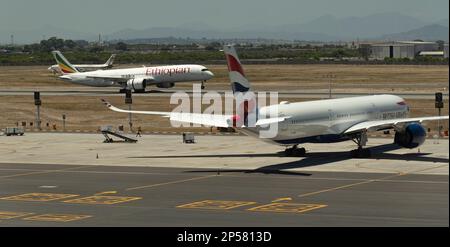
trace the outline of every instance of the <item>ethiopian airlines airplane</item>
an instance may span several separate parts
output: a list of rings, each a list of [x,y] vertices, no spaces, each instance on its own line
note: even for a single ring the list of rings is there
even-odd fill
[[[74,64],[73,67],[82,72],[85,72],[89,70],[109,69],[112,68],[116,54],[112,54],[108,60],[103,64]],[[48,70],[53,72],[54,74],[58,73],[59,74],[63,74],[63,72],[60,68],[58,64],[56,64],[49,67]]]
[[[130,111],[117,108],[103,100],[107,107],[111,110],[124,113],[129,113],[159,115],[171,118],[169,120],[220,127],[238,127],[242,132],[255,136],[262,130],[264,125],[271,124],[278,124],[277,133],[268,140],[286,147],[286,156],[302,156],[306,153],[304,148],[298,148],[298,145],[306,143],[331,143],[352,140],[357,144],[358,148],[352,151],[353,157],[370,157],[370,150],[362,148],[367,144],[367,133],[373,131],[381,131],[391,129],[395,131],[394,143],[405,148],[414,148],[423,144],[426,138],[426,132],[421,123],[425,121],[430,121],[450,118],[446,116],[441,116],[408,118],[409,108],[404,99],[394,95],[375,95],[369,96],[342,98],[293,103],[286,102],[257,109],[256,104],[246,101],[243,112],[236,115],[217,115],[211,114],[141,111]],[[250,91],[250,84],[246,77],[234,47],[227,45],[224,50],[228,64],[229,75],[235,97],[237,93],[245,93]],[[276,108],[277,115],[266,118],[267,113]],[[251,113],[256,115],[256,121],[249,123],[248,119]]]
[[[202,88],[204,88],[204,82],[210,79],[215,75],[204,66],[198,65],[175,65],[151,67],[146,67],[122,69],[101,70],[86,72],[80,72],[75,66],[71,65],[65,57],[57,50],[52,52],[59,67],[64,74],[58,78],[69,82],[82,85],[98,87],[121,87],[121,91],[126,90],[132,90],[135,92],[145,92],[146,86],[154,85],[159,88],[171,88],[178,82],[198,81],[202,83]]]

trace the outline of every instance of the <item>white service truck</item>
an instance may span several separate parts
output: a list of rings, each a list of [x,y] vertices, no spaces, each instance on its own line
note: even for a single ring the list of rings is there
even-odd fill
[[[15,127],[7,127],[5,130],[4,134],[5,134],[6,136],[17,135],[23,136],[24,134],[24,130],[23,128]]]
[[[183,135],[183,143],[195,143],[195,140],[194,133],[190,132],[184,132]]]

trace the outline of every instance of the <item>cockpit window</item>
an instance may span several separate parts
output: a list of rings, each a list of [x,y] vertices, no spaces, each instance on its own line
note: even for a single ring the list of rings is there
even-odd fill
[[[200,70],[202,71],[209,71],[209,69],[205,68],[205,69]]]

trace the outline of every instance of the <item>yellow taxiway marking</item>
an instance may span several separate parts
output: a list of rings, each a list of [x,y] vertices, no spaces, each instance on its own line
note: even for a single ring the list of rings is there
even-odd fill
[[[6,197],[0,198],[0,199],[5,200],[26,201],[40,201],[42,202],[47,201],[51,201],[69,198],[72,197],[79,196],[75,194],[65,194],[45,193],[26,193],[28,194],[24,194]]]
[[[199,180],[217,176],[219,175],[207,175],[209,176],[196,177],[188,179],[178,180],[169,182],[154,184],[142,186],[134,187],[125,189],[127,190],[125,191],[133,190],[156,187],[166,185],[181,183],[191,181]]]
[[[142,197],[135,197],[115,196],[90,196],[88,197],[87,197],[72,199],[64,201],[62,202],[69,203],[90,204],[105,204],[107,205],[121,203],[137,200],[142,199]]]
[[[187,204],[177,206],[177,208],[186,208],[207,209],[212,209],[227,210],[243,206],[255,204],[257,202],[239,201],[232,201],[212,200],[205,200],[203,201],[195,202]]]
[[[24,220],[41,221],[60,222],[66,222],[80,220],[87,218],[92,217],[91,215],[82,215],[64,214],[41,214],[43,215],[38,215],[25,218],[24,219]]]
[[[248,211],[269,212],[274,212],[293,213],[301,213],[321,208],[325,207],[328,205],[314,204],[308,204],[288,203],[270,203],[272,204],[268,204],[259,206],[253,208],[247,209]]]
[[[61,172],[66,171],[78,169],[87,166],[76,166],[78,167],[73,167],[64,169],[50,170],[42,171],[38,171],[23,173],[10,175],[4,176],[0,176],[0,178],[11,178],[15,177],[31,175],[42,174],[57,172]]]
[[[287,201],[291,201],[293,199],[290,197],[287,197],[283,198],[278,198],[272,201],[273,202]]]
[[[115,194],[118,192],[116,191],[106,191],[104,192],[96,193],[95,196],[109,194]]]
[[[0,211],[0,219],[4,220],[7,219],[11,219],[15,218],[22,217],[33,214],[34,213],[20,212],[3,211]]]

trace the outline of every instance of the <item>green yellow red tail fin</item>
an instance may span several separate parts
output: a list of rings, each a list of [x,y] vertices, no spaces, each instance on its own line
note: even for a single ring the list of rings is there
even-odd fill
[[[52,51],[52,53],[59,67],[63,74],[76,73],[80,72],[64,57],[60,51]]]

